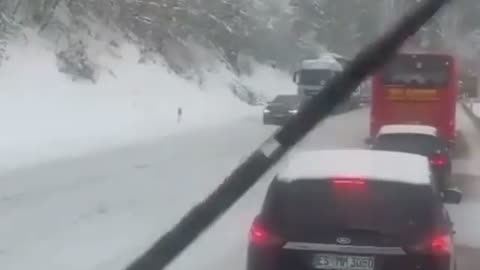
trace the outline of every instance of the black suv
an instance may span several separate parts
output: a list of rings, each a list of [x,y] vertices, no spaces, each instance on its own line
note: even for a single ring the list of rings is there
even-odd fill
[[[437,136],[429,134],[413,133],[388,133],[386,134],[379,134],[373,141],[371,148],[375,150],[380,150],[395,151],[419,154],[429,158],[433,173],[439,184],[441,190],[452,187],[453,183],[451,183],[452,166],[450,150],[446,142]]]
[[[453,241],[453,226],[443,203],[459,203],[462,194],[451,189],[441,195],[436,190],[436,184],[431,180],[431,184],[389,180],[352,177],[351,171],[344,171],[347,176],[327,177],[323,172],[321,178],[315,178],[313,174],[308,177],[294,178],[286,180],[277,175],[270,185],[262,208],[250,228],[247,256],[247,270],[311,270],[315,269],[330,270],[456,270]],[[409,170],[400,164],[391,164],[403,170]],[[324,166],[321,162],[316,167]],[[424,165],[428,168],[427,160]]]

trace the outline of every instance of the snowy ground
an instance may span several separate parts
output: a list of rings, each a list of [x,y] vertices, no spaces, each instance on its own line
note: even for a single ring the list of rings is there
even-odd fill
[[[226,87],[232,81],[231,74],[221,69],[206,77],[202,88],[170,73],[162,65],[138,65],[136,51],[127,45],[120,51],[121,59],[99,54],[101,67],[112,70],[116,77],[104,74],[98,84],[74,83],[57,71],[52,50],[33,34],[26,32],[27,42],[12,42],[7,49],[9,59],[0,69],[0,121],[1,125],[0,144],[0,269],[15,270],[32,268],[41,269],[94,269],[103,263],[124,264],[141,251],[194,203],[214,187],[244,155],[275,128],[260,125],[261,108],[254,108],[239,101]],[[252,77],[239,78],[243,83],[269,96],[276,91],[283,92],[294,91],[287,74],[258,65]],[[177,107],[183,108],[182,122],[177,124]]]
[[[476,98],[468,98],[463,101],[463,102],[466,106],[468,108],[472,111],[474,115],[478,116],[480,119],[480,99]]]
[[[257,114],[261,109],[251,107],[241,102],[229,91],[227,86],[232,80],[231,74],[221,68],[207,76],[202,87],[169,73],[165,67],[160,65],[137,65],[138,53],[133,47],[125,45],[117,52],[122,58],[115,57],[107,50],[99,50],[97,57],[99,69],[103,70],[99,83],[95,85],[87,83],[72,83],[65,75],[58,72],[52,49],[34,34],[26,31],[27,41],[20,40],[11,43],[7,49],[9,59],[0,69],[0,127],[2,131],[0,135],[0,172],[51,160],[78,156],[147,140],[155,140],[159,137],[200,127],[212,126],[241,119],[248,115]],[[245,77],[240,80],[258,91],[263,91],[267,94],[279,89],[286,91],[295,91],[286,74],[258,65],[253,77]],[[183,120],[181,124],[177,123],[177,107],[183,108]],[[111,70],[116,77],[111,76],[106,70]]]
[[[0,183],[0,211],[2,218],[0,225],[0,269],[17,270],[34,268],[38,270],[106,270],[120,269],[148,246],[177,220],[191,206],[222,180],[239,161],[272,132],[275,128],[262,125],[258,115],[246,117],[238,121],[209,128],[186,131],[180,135],[164,137],[155,142],[123,148],[118,150],[50,163],[4,175]],[[270,178],[266,177],[172,265],[170,269],[244,269],[245,249],[248,227],[259,206]],[[452,214],[457,227],[457,241],[460,246],[460,269],[475,269],[467,267],[479,262],[480,252],[471,247],[480,247],[480,220],[476,218],[480,204],[476,192],[480,187],[474,181],[480,181],[479,174],[471,173],[466,163],[454,167],[457,174],[467,175],[468,179],[461,179],[460,184],[466,192],[466,201],[459,206],[452,207]],[[367,131],[367,108],[359,111],[333,117],[309,136],[304,145],[321,148],[342,147],[360,147]],[[480,135],[472,126],[467,117],[459,110],[459,124],[463,134],[471,148],[465,160],[476,157],[480,151],[480,145],[475,143]]]
[[[39,269],[107,269],[113,263],[112,269],[119,269],[116,265],[128,262],[184,213],[193,202],[197,201],[216,185],[239,161],[272,132],[276,128],[263,126],[258,116],[223,125],[213,129],[207,128],[164,138],[155,143],[126,148],[100,155],[93,155],[82,158],[51,163],[5,175],[0,183],[1,196],[0,211],[5,222],[0,223],[0,269],[25,269],[32,265]],[[351,144],[356,139],[351,139],[348,125],[332,120],[325,125],[329,132],[323,136],[332,144]],[[238,225],[250,221],[250,213],[245,211],[246,215],[233,223],[230,230],[221,232],[222,236],[233,234],[240,237]],[[186,269],[194,264],[198,266],[200,262],[188,259],[179,261],[179,268]],[[340,117],[352,118],[361,131],[361,116],[353,115]]]
[[[122,60],[107,58],[102,63],[113,70],[117,78],[106,76],[98,85],[74,84],[56,71],[51,51],[26,44],[11,44],[9,51],[10,60],[0,70],[0,120],[2,132],[0,138],[0,270],[34,269],[39,270],[119,270],[145,249],[187,211],[192,204],[199,201],[225,177],[235,165],[274,131],[275,127],[261,125],[261,109],[248,107],[225,90],[230,79],[225,72],[207,78],[202,89],[169,73],[161,66],[138,66],[133,48],[125,47]],[[245,249],[248,227],[258,208],[273,170],[191,248],[172,265],[171,269],[244,269]],[[463,112],[459,109],[458,124],[468,146],[455,163],[455,172],[460,186],[466,193],[465,203],[451,208],[456,223],[458,244],[462,246],[460,270],[472,269],[464,266],[474,264],[480,254],[474,247],[480,247],[480,220],[476,214],[480,208],[478,192],[480,152],[479,132],[475,130]],[[368,125],[368,108],[332,117],[312,133],[301,146],[312,148],[362,147]],[[266,94],[289,91],[288,77],[264,68],[257,68],[253,78],[240,78],[247,85],[261,89]],[[184,118],[180,125],[176,121],[176,110],[180,105],[184,111]],[[30,44],[39,42],[30,37]]]
[[[198,130],[164,138],[155,143],[130,147],[99,155],[53,163],[6,175],[0,183],[1,196],[0,207],[2,218],[0,225],[0,269],[27,269],[34,264],[37,269],[98,269],[103,269],[102,263],[126,263],[140,250],[165,230],[186,211],[191,204],[200,199],[219,182],[239,160],[243,156],[272,130],[259,128],[259,121],[247,119],[213,129]]]
[[[480,118],[480,102],[476,102],[472,104],[472,110],[474,114]]]

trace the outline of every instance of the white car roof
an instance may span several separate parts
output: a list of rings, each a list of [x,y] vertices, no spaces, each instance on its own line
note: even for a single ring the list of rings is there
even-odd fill
[[[359,177],[363,179],[372,179],[380,181],[387,181],[426,185],[430,185],[430,177],[431,173],[428,159],[420,155],[401,152],[386,151],[359,149],[345,149],[341,150],[315,150],[299,151],[291,155],[285,167],[281,170],[277,176],[279,181],[290,182],[300,179],[327,179],[339,177]]]
[[[301,64],[301,69],[322,69],[336,71],[342,71],[343,69],[342,65],[334,58],[330,56],[324,56],[322,57],[317,59],[313,59],[303,60]]]
[[[398,124],[394,125],[385,125],[381,127],[378,133],[378,135],[390,134],[422,134],[426,135],[437,136],[437,129],[434,127],[426,125],[419,125],[411,124],[413,125],[401,124]]]

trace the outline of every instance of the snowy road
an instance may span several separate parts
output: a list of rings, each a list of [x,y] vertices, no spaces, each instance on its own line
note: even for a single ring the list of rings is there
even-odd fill
[[[118,254],[120,260],[129,261],[137,250],[142,250],[180,217],[192,204],[200,199],[226,176],[242,157],[272,132],[273,128],[265,128],[255,119],[247,119],[242,123],[233,123],[214,130],[201,130],[163,139],[157,143],[127,148],[99,155],[49,164],[2,176],[0,180],[0,270],[30,269],[34,265],[36,270],[49,269],[93,269],[104,262],[109,264],[111,259],[116,263]],[[125,256],[123,252],[131,254]]]
[[[0,177],[0,270],[20,270],[33,268],[37,270],[107,270],[120,269],[181,217],[186,210],[220,182],[239,161],[271,133],[276,128],[263,126],[258,119],[253,117],[213,129],[198,130],[173,137],[164,138],[156,143],[126,148],[98,155],[48,164],[16,172]],[[255,187],[224,217],[195,243],[191,248],[172,265],[171,269],[244,269],[246,236],[252,217],[256,212],[263,197],[269,177]],[[475,191],[480,191],[480,172],[474,170],[475,160],[480,160],[480,144],[475,144],[480,133],[471,126],[463,111],[459,110],[459,125],[469,149],[468,153],[460,153],[455,169],[461,186],[466,192],[466,200],[462,205],[452,208],[452,215],[456,223],[460,253],[459,270],[473,270],[480,262],[480,252],[474,248],[480,245],[480,217],[475,217],[480,209],[480,198]],[[363,109],[356,112],[333,117],[312,133],[303,145],[320,148],[343,147],[361,147],[368,128],[367,110]]]

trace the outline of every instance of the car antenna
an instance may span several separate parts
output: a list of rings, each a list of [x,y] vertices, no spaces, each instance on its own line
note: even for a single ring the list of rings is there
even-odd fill
[[[180,254],[205,230],[225,212],[241,197],[276,163],[311,130],[322,120],[326,118],[336,105],[348,98],[355,88],[370,74],[385,64],[408,38],[419,30],[449,0],[426,0],[404,17],[380,38],[362,50],[344,70],[329,81],[323,91],[314,96],[310,100],[303,104],[296,116],[291,117],[289,121],[268,139],[231,173],[206,199],[195,206],[170,230],[154,243],[152,247],[134,261],[126,270],[159,270],[164,269]]]

